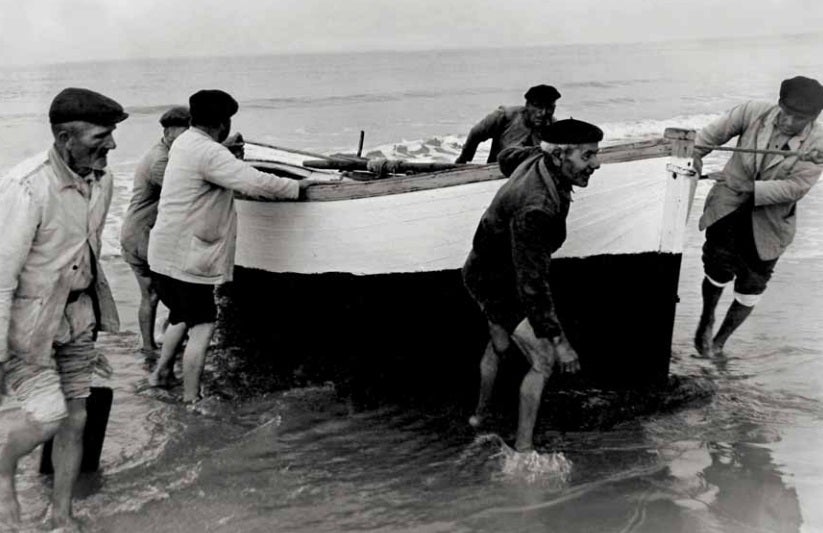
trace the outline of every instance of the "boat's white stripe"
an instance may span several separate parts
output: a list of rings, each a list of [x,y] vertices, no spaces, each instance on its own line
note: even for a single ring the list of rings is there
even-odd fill
[[[239,224],[236,258],[238,265],[275,272],[315,273],[322,272],[346,272],[365,274],[430,271],[459,268],[470,250],[472,238],[480,217],[503,181],[489,181],[431,190],[350,200],[319,202],[268,202],[237,201]],[[575,192],[568,221],[568,238],[556,255],[560,257],[585,257],[604,254],[627,254],[655,251],[675,252],[680,250],[661,249],[664,200],[666,188],[665,159],[649,160],[605,165],[592,177],[589,187]]]

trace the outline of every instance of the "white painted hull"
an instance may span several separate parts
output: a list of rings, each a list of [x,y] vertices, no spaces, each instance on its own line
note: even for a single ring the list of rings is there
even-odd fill
[[[238,266],[273,272],[306,274],[330,272],[341,272],[361,275],[439,271],[460,268],[468,254],[478,221],[504,180],[491,180],[419,191],[342,200],[298,202],[237,201],[238,227],[236,262]],[[594,174],[588,188],[575,190],[567,223],[568,237],[556,256],[581,258],[607,254],[632,254],[648,252],[681,253],[685,220],[684,204],[688,205],[693,188],[675,181],[665,170],[666,159],[658,159],[606,164]]]

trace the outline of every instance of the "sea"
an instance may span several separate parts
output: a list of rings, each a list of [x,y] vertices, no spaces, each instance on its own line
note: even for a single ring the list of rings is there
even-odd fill
[[[607,428],[560,432],[541,425],[538,456],[516,457],[505,438],[493,431],[477,433],[468,427],[466,406],[434,410],[386,401],[380,407],[355,408],[337,393],[333,382],[249,395],[241,401],[215,403],[205,416],[145,391],[145,362],[136,352],[136,287],[119,255],[117,236],[130,194],[132,174],[139,157],[160,138],[159,114],[201,88],[218,88],[230,92],[241,104],[232,126],[249,140],[321,153],[355,152],[361,130],[365,132],[364,152],[434,160],[452,160],[472,125],[500,105],[519,105],[528,86],[546,82],[560,89],[556,117],[572,117],[600,124],[610,144],[660,137],[666,126],[699,128],[746,99],[776,101],[781,80],[798,74],[823,79],[823,33],[775,37],[494,49],[344,53],[85,62],[0,68],[0,174],[50,145],[47,113],[50,100],[65,86],[89,87],[122,102],[131,116],[114,132],[118,147],[109,157],[117,183],[105,235],[104,258],[123,317],[123,333],[101,337],[101,350],[109,350],[117,374],[105,383],[116,391],[99,474],[82,477],[74,509],[88,531],[168,532],[417,532],[808,532],[823,531],[823,249],[823,190],[818,186],[799,202],[797,239],[779,261],[768,291],[750,318],[728,342],[726,358],[711,361],[695,358],[692,338],[700,309],[701,243],[697,220],[709,183],[700,183],[687,231],[672,349],[672,374],[709,381],[716,390],[708,401],[687,403],[676,410],[631,417]],[[22,461],[18,481],[26,530],[39,531],[48,510],[50,479],[37,473],[38,452]],[[642,324],[614,344],[618,358],[644,330]],[[711,154],[706,170],[721,169],[725,156]],[[719,309],[725,309],[732,296],[725,294]]]

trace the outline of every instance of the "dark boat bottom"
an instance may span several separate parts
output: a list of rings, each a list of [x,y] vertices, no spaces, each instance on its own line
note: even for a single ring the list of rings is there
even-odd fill
[[[418,404],[471,406],[476,399],[479,361],[488,338],[485,319],[465,290],[459,271],[364,276],[336,273],[311,275],[279,274],[237,267],[234,282],[221,288],[220,339],[230,357],[222,358],[226,378],[243,375],[238,387],[268,390],[330,381],[354,401],[410,400]],[[569,403],[562,409],[544,409],[544,416],[556,411],[556,425],[580,425],[583,417],[598,425],[608,422],[610,408],[597,415],[580,411],[607,404],[623,405],[616,410],[641,412],[668,407],[678,397],[683,401],[708,394],[702,384],[668,378],[668,367],[681,255],[646,253],[557,260],[552,263],[552,285],[558,312],[566,332],[580,356],[583,374],[573,378],[553,375],[546,393],[546,404]],[[503,363],[497,392],[502,404],[516,406],[517,388],[526,366],[523,358],[515,355]]]

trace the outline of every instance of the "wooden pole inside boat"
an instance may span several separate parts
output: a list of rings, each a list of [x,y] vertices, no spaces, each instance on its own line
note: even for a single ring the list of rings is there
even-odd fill
[[[297,149],[282,147],[258,141],[246,139],[245,141],[246,143],[260,146],[272,149],[320,159],[332,160],[332,157],[317,153]]]
[[[660,251],[666,253],[682,253],[686,222],[690,211],[698,176],[693,165],[693,154],[696,134],[694,130],[675,128],[667,128],[663,137],[671,142],[671,156],[666,167],[667,175],[667,183],[664,203],[663,224],[661,230]]]
[[[360,133],[358,147],[356,154],[358,158],[362,156],[362,152],[364,143],[364,137],[365,133],[364,130],[360,130]]]

